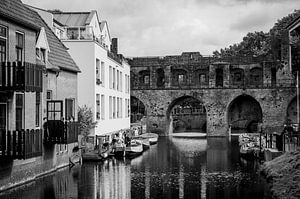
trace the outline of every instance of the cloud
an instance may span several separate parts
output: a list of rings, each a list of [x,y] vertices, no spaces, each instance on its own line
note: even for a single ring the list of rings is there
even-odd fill
[[[203,54],[211,54],[213,51],[241,41],[243,37],[249,32],[258,31],[268,31],[278,19],[283,17],[292,12],[295,8],[299,8],[300,4],[299,0],[288,0],[284,1],[278,0],[153,0],[149,1],[145,0],[70,0],[66,0],[62,1],[58,0],[45,1],[35,0],[23,0],[24,3],[46,9],[52,9],[57,8],[64,11],[82,11],[97,10],[100,18],[103,20],[107,20],[112,36],[119,38],[119,52],[127,56],[143,56],[162,55],[181,54],[182,51],[199,51]]]

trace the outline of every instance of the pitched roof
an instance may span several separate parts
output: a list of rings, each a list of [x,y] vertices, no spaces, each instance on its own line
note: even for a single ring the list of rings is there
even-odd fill
[[[90,24],[91,20],[92,19],[94,14],[96,14],[96,11],[92,11],[90,12],[54,12],[53,15],[54,19],[62,24],[66,26],[72,27],[77,26],[84,26]]]
[[[293,27],[300,23],[300,15],[297,17],[290,23],[286,26],[286,29],[291,30],[289,29],[295,28]]]
[[[33,23],[31,11],[30,13],[27,8],[21,1],[22,0],[1,0],[0,7],[0,16],[4,18],[8,19],[14,22],[24,26],[35,30],[39,30],[39,27],[35,24]]]
[[[48,42],[50,48],[50,52],[48,54],[48,61],[55,67],[59,67],[60,69],[67,70],[75,72],[80,72],[80,70],[68,52],[67,49],[60,40],[53,32],[43,19],[41,18],[37,12],[28,8],[27,9],[31,11],[32,15],[32,20],[40,27],[44,27],[45,29],[46,34]]]

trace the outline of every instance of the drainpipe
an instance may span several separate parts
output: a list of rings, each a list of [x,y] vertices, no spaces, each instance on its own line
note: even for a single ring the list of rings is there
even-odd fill
[[[299,105],[299,71],[297,71],[297,79],[296,86],[297,92],[296,90],[297,94],[297,123],[298,127],[297,128],[297,132],[299,129],[300,120]]]

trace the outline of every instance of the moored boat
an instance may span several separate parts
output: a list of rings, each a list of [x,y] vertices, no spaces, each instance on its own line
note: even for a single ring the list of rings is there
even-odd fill
[[[85,161],[100,161],[104,158],[101,156],[102,155],[98,153],[98,150],[94,150],[92,151],[84,152],[82,155],[82,160]]]
[[[143,152],[143,145],[141,141],[137,140],[134,139],[133,141],[132,139],[129,145],[130,146],[127,146],[125,150],[126,152],[126,156],[129,157],[133,157],[139,155]]]
[[[158,135],[153,133],[146,133],[139,136],[143,138],[148,138],[150,143],[150,145],[156,144],[158,140]]]

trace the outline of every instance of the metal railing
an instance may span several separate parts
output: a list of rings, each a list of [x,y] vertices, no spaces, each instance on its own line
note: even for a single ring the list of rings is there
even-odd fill
[[[0,156],[1,158],[22,159],[26,159],[34,157],[41,156],[42,154],[42,134],[43,130],[41,129],[30,129],[32,130],[26,129],[28,130],[4,130],[0,131]]]
[[[43,66],[25,62],[1,62],[0,65],[0,90],[20,91],[33,92],[42,92],[43,77],[42,72],[43,74]]]
[[[57,144],[67,144],[71,143],[78,142],[79,127],[79,123],[77,122],[65,122],[58,120],[48,120],[44,126],[45,130],[44,142],[48,143]]]

